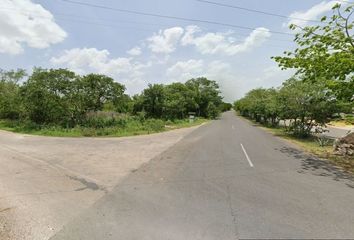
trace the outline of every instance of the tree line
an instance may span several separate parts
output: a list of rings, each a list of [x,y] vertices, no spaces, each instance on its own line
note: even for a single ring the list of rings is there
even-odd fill
[[[340,4],[334,4],[332,16],[323,16],[319,25],[302,27],[290,24],[290,29],[296,30],[294,42],[299,46],[293,51],[285,51],[283,56],[272,57],[282,69],[296,69],[295,75],[290,79],[284,82],[282,87],[266,89],[260,88],[249,91],[244,97],[234,103],[234,108],[243,115],[262,123],[277,126],[282,119],[287,131],[297,136],[308,137],[314,129],[320,131],[324,125],[339,113],[353,113],[354,101],[354,38],[353,30],[354,22],[352,18],[354,3],[344,7]]]
[[[56,125],[69,128],[79,125],[89,125],[92,117],[101,112],[108,112],[116,114],[124,114],[142,119],[156,119],[171,120],[188,118],[189,113],[194,113],[197,117],[210,118],[216,118],[221,111],[231,108],[230,104],[223,103],[218,84],[214,81],[206,78],[199,78],[191,79],[184,83],[173,83],[168,85],[156,84],[151,84],[139,94],[131,97],[125,93],[125,86],[117,82],[112,78],[101,74],[91,74],[80,76],[66,69],[46,69],[36,68],[29,77],[24,70],[0,71],[0,118],[33,123],[39,125]]]

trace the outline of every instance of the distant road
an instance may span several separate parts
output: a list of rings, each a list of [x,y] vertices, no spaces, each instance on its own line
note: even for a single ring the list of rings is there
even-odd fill
[[[93,205],[66,225],[51,239],[82,239],[167,240],[211,240],[289,238],[304,239],[354,239],[354,182],[352,176],[341,171],[326,162],[307,156],[290,145],[228,112],[223,115],[222,119],[198,128],[172,147],[129,175]]]
[[[334,138],[337,138],[345,136],[350,130],[354,131],[354,128],[350,128],[346,127],[347,128],[341,127],[335,127],[327,125],[327,128],[328,132],[325,132],[324,135]],[[281,125],[284,124],[282,120],[280,123]],[[286,119],[287,125],[290,123]]]
[[[335,127],[328,126],[327,129],[330,131],[326,133],[326,135],[336,138],[338,138],[346,135],[350,129],[347,129]],[[351,130],[354,131],[354,128]]]

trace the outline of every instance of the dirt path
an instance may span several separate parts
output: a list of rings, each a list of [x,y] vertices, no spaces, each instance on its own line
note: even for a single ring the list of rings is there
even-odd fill
[[[82,211],[90,206],[107,193],[118,183],[129,174],[154,157],[166,150],[195,129],[195,128],[181,129],[157,134],[133,137],[115,138],[58,138],[23,135],[0,131],[0,239],[19,239],[23,240],[42,239],[47,239],[60,230],[63,225]]]

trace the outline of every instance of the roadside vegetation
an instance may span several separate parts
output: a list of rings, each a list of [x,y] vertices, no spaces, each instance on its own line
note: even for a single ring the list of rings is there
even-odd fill
[[[320,139],[316,136],[312,136],[305,138],[299,138],[295,136],[288,134],[283,128],[279,127],[272,127],[268,126],[260,125],[262,127],[266,130],[273,134],[274,136],[282,138],[298,146],[304,151],[308,153],[316,156],[322,159],[326,159],[330,161],[334,164],[341,167],[345,170],[354,173],[354,156],[341,156],[333,153],[333,139]]]
[[[35,68],[29,77],[24,70],[0,71],[0,129],[18,132],[54,136],[122,136],[153,133],[183,127],[193,126],[217,117],[220,112],[232,108],[231,104],[223,103],[218,84],[214,81],[203,78],[192,79],[184,83],[173,83],[168,85],[156,84],[151,84],[139,94],[131,97],[125,93],[125,87],[108,76],[97,74],[90,74],[83,76],[78,75],[66,69],[47,69]],[[188,119],[191,114],[195,115],[194,122]]]
[[[261,124],[271,130],[274,134],[295,142],[306,150],[321,157],[327,158],[334,161],[345,168],[354,171],[354,156],[338,156],[333,154],[333,140],[325,138],[322,134],[325,130],[326,125],[331,122],[343,122],[347,125],[353,124],[354,90],[354,39],[352,14],[354,10],[354,4],[344,7],[337,3],[333,8],[333,16],[323,16],[320,24],[302,28],[295,25],[289,26],[295,33],[294,41],[298,47],[292,51],[285,51],[283,56],[272,57],[282,69],[295,69],[296,73],[293,77],[285,81],[281,87],[268,89],[260,88],[251,90],[241,99],[234,103],[234,109],[241,115]]]

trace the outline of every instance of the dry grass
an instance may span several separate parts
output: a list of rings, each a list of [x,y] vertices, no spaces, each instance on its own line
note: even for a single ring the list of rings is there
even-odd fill
[[[341,167],[347,171],[354,173],[354,156],[339,156],[334,154],[333,151],[332,140],[326,146],[320,146],[316,138],[317,137],[304,138],[306,139],[297,138],[291,135],[287,134],[283,128],[272,128],[261,126],[260,127],[268,131],[274,135],[292,143],[299,147],[302,150],[317,157],[331,161],[334,164]]]

